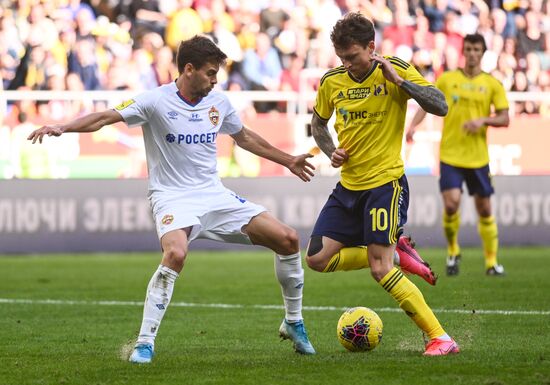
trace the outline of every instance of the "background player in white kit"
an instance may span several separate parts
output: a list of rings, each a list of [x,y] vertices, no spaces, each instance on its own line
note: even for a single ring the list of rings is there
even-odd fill
[[[110,110],[89,114],[66,124],[44,126],[29,135],[29,140],[42,142],[43,136],[59,136],[66,132],[94,132],[106,125],[124,121],[130,126],[142,126],[149,174],[149,197],[163,253],[161,263],[149,282],[146,295],[142,324],[135,348],[130,357],[131,362],[150,363],[154,353],[154,342],[160,323],[172,296],[175,281],[183,267],[188,251],[188,243],[197,238],[206,238],[224,242],[253,244],[267,247],[275,252],[275,270],[282,289],[286,314],[279,331],[282,338],[291,339],[297,352],[304,354],[314,354],[315,350],[309,341],[302,318],[303,272],[297,232],[270,215],[265,208],[247,201],[223,186],[216,170],[216,137],[219,133],[231,135],[239,146],[257,155],[283,165],[304,181],[309,181],[314,167],[307,160],[311,154],[292,156],[275,148],[257,134],[243,126],[236,112],[224,94],[212,90],[217,82],[217,73],[227,57],[209,38],[196,36],[180,44],[177,55],[179,76],[176,81],[144,93]]]

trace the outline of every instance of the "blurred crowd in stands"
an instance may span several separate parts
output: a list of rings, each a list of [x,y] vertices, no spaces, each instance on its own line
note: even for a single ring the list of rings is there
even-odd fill
[[[178,43],[197,34],[209,34],[229,57],[228,65],[219,78],[221,88],[232,90],[313,90],[318,78],[300,82],[300,74],[304,68],[327,69],[341,64],[333,51],[329,36],[333,25],[344,14],[351,11],[360,11],[374,21],[377,32],[376,42],[379,52],[385,55],[394,55],[412,63],[432,81],[445,70],[457,68],[462,64],[462,39],[465,34],[478,32],[485,36],[488,48],[483,60],[483,69],[500,79],[508,91],[550,91],[550,0],[198,0],[0,0],[0,87],[7,90],[146,90],[173,80],[177,76],[174,58]],[[525,102],[516,108],[516,113],[540,113],[540,105],[535,102]],[[65,106],[49,103],[47,114],[53,117],[68,114]],[[255,106],[261,112],[276,108],[271,102]]]

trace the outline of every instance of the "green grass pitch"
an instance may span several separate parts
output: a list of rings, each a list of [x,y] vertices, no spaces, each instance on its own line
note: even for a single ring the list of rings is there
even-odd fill
[[[190,252],[186,266],[177,282],[172,303],[159,330],[154,363],[144,366],[130,364],[126,360],[139,329],[146,284],[161,259],[158,254],[124,254],[13,256],[0,257],[0,384],[324,384],[478,384],[483,385],[550,384],[550,252],[548,248],[517,247],[501,249],[500,259],[507,271],[507,277],[485,277],[480,249],[464,249],[460,276],[449,278],[444,275],[444,249],[419,249],[440,276],[437,286],[431,287],[417,277],[412,277],[445,328],[460,344],[462,352],[455,356],[430,358],[422,356],[423,346],[421,333],[387,293],[373,281],[368,271],[322,274],[307,270],[304,299],[306,327],[318,354],[314,356],[301,356],[293,352],[290,341],[279,341],[278,327],[283,317],[280,290],[274,275],[272,254],[260,249],[228,252]],[[382,344],[370,353],[349,353],[340,346],[336,337],[336,323],[345,307],[366,306],[376,310],[385,324]]]

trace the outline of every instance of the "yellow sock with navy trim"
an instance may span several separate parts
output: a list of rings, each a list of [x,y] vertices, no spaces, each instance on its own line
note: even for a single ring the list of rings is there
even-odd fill
[[[348,248],[342,248],[339,252],[332,256],[329,262],[323,271],[324,272],[344,271],[357,270],[369,267],[367,247],[350,247]]]
[[[480,217],[478,224],[478,232],[482,241],[485,259],[485,265],[487,269],[492,267],[497,264],[497,254],[499,241],[498,236],[498,228],[494,216],[490,216],[488,217]]]
[[[460,248],[458,244],[458,235],[460,224],[460,216],[459,211],[452,215],[448,215],[445,211],[443,214],[443,228],[447,242],[447,248],[449,256],[456,256],[460,254]]]
[[[427,304],[421,292],[410,280],[406,278],[400,270],[394,267],[391,271],[378,282],[398,303],[400,307],[416,324],[431,340],[445,334],[445,332],[431,309]]]

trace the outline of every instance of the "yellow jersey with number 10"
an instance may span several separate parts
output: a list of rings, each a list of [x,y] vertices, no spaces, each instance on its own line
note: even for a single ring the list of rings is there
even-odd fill
[[[402,143],[407,106],[407,101],[410,97],[404,90],[384,77],[380,64],[376,62],[371,70],[361,79],[356,79],[342,66],[329,70],[321,79],[314,109],[314,113],[322,120],[328,121],[336,110],[335,130],[338,136],[339,148],[344,148],[350,157],[343,165],[341,171],[341,184],[349,190],[364,190],[374,188],[400,178],[404,173],[404,165],[401,155]],[[386,57],[398,74],[404,79],[423,86],[431,85],[412,65],[396,57]]]
[[[473,168],[483,167],[489,163],[489,158],[487,142],[487,126],[482,126],[476,134],[466,132],[463,127],[465,122],[483,117],[490,117],[492,104],[496,110],[508,109],[508,103],[505,90],[500,82],[490,74],[483,72],[472,78],[466,76],[461,69],[443,73],[436,82],[436,86],[444,93],[450,110],[444,120],[440,149],[440,157],[441,161],[456,167]]]

